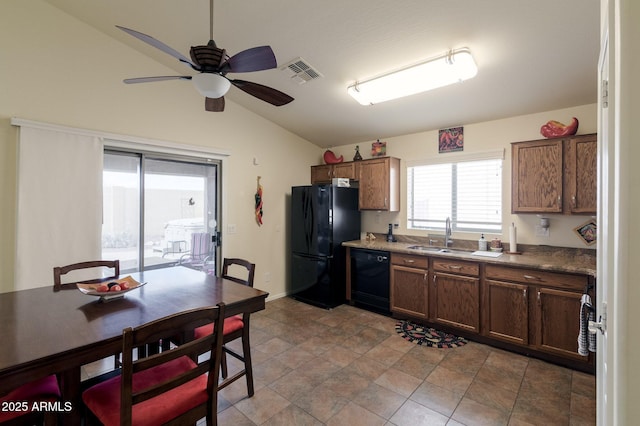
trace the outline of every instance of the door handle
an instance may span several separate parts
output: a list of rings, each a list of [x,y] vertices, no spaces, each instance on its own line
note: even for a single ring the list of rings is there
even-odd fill
[[[588,329],[591,334],[596,334],[599,330],[603,334],[605,333],[607,328],[606,324],[607,320],[607,303],[602,301],[601,310],[601,314],[598,321],[599,322],[591,321],[588,322]]]
[[[589,321],[588,324],[588,329],[591,334],[595,334],[599,331],[603,334],[605,333],[606,327],[605,323],[602,319],[602,317],[600,317],[598,322],[593,321]]]

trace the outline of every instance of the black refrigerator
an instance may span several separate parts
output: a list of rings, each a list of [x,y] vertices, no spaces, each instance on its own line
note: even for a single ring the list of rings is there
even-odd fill
[[[358,189],[328,185],[292,186],[291,205],[291,289],[295,299],[318,306],[329,309],[344,303],[346,299],[346,252],[341,242],[360,239],[360,213],[358,209]]]

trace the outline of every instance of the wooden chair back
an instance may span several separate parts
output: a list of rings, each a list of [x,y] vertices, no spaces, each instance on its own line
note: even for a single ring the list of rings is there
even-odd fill
[[[91,261],[81,262],[60,267],[54,267],[53,271],[54,279],[54,291],[57,291],[65,289],[73,289],[77,288],[76,284],[79,282],[85,283],[90,282],[98,282],[119,277],[120,271],[120,267],[119,260],[98,260],[96,261]],[[86,269],[99,268],[104,267],[113,269],[113,275],[108,277],[102,277],[90,280],[66,283],[62,283],[62,276],[72,271]]]
[[[225,304],[221,303],[214,307],[194,309],[176,314],[136,327],[123,330],[123,352],[121,387],[121,425],[130,425],[132,421],[132,411],[134,405],[170,391],[203,375],[208,374],[206,389],[208,397],[207,401],[185,412],[177,413],[171,424],[194,424],[203,417],[207,417],[207,424],[216,424],[218,384],[220,368],[225,310]],[[195,364],[194,368],[182,372],[167,379],[163,382],[141,389],[133,389],[133,376],[147,370],[183,357],[198,361],[198,355],[210,352],[210,357],[201,357],[205,359]],[[145,358],[134,359],[134,349],[147,344],[153,344],[165,336],[192,333],[195,328],[212,322],[215,323],[213,333],[196,339],[186,339],[187,343],[163,351]]]
[[[237,258],[225,258],[223,261],[222,277],[233,281],[242,284],[253,287],[255,271],[255,264],[243,259]],[[247,273],[247,277],[246,279],[235,276],[230,274],[229,270],[231,269],[232,265],[236,265],[246,269]]]

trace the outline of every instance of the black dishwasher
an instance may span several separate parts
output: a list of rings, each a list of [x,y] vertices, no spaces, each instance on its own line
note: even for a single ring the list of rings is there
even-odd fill
[[[364,249],[358,249],[352,248],[350,251],[351,273],[351,300],[354,305],[386,315],[390,315],[390,257],[389,252],[383,251]]]

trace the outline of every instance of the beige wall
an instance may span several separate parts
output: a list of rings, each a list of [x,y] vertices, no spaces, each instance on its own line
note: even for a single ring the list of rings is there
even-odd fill
[[[256,286],[278,296],[284,292],[287,274],[285,261],[287,249],[286,198],[292,185],[309,183],[309,165],[316,161],[319,148],[228,100],[225,113],[204,112],[204,101],[190,85],[180,81],[136,86],[123,85],[121,81],[125,77],[175,73],[39,0],[11,0],[0,3],[0,150],[0,242],[0,292],[13,290],[13,271],[15,260],[16,130],[8,121],[13,117],[105,132],[221,149],[230,153],[224,164],[223,222],[236,225],[237,233],[223,236],[223,255],[244,257],[257,263]],[[264,226],[257,227],[253,209],[257,175],[264,186]],[[34,267],[37,267],[37,255],[33,254]],[[253,157],[258,159],[260,165],[253,165]],[[271,276],[268,283],[264,279],[267,272]]]
[[[568,123],[574,115],[580,122],[578,134],[597,133],[597,109],[595,104],[591,104],[562,110],[546,112],[475,124],[464,124],[464,154],[479,153],[504,149],[505,154],[503,166],[503,212],[504,232],[500,235],[485,235],[490,239],[496,237],[508,242],[509,236],[508,226],[514,222],[518,230],[518,243],[529,244],[542,244],[567,247],[588,248],[572,229],[592,218],[589,216],[544,215],[550,219],[551,224],[549,237],[539,237],[534,235],[535,227],[539,222],[537,215],[511,214],[511,159],[510,142],[541,139],[539,131],[541,125],[552,119]],[[428,235],[427,231],[407,230],[406,211],[406,170],[407,160],[421,160],[445,156],[454,159],[458,153],[438,154],[438,130],[381,139],[387,142],[387,154],[401,159],[401,211],[396,213],[380,212],[364,212],[362,227],[363,231],[386,233],[389,223],[399,223],[399,228],[395,233],[422,236]],[[332,148],[336,155],[343,155],[346,160],[353,159],[355,144]],[[365,159],[370,157],[371,144],[368,142],[359,144],[361,154]],[[453,234],[453,238],[476,240],[480,235],[469,233]]]

